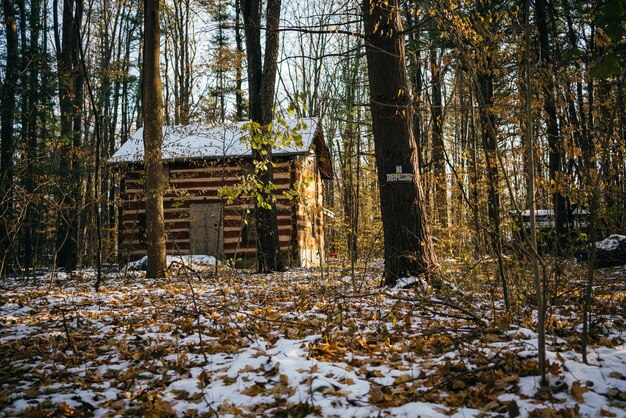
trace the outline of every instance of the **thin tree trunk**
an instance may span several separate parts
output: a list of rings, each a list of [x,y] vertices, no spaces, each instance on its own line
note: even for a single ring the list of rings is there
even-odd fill
[[[545,320],[544,281],[540,269],[539,256],[537,250],[536,221],[535,213],[536,209],[535,190],[535,174],[533,128],[532,101],[531,63],[530,26],[529,20],[530,10],[530,0],[525,0],[524,17],[524,42],[525,46],[524,65],[525,116],[525,139],[527,167],[527,180],[528,206],[530,213],[530,234],[529,238],[531,250],[530,252],[535,289],[538,321],[537,325],[538,345],[538,367],[542,386],[547,384],[546,373],[545,328]]]
[[[497,138],[495,114],[492,109],[493,105],[493,77],[491,57],[486,57],[484,65],[478,72],[477,76],[478,88],[478,100],[480,112],[481,128],[481,136],[486,159],[488,186],[489,191],[488,198],[488,213],[492,224],[490,232],[491,246],[497,257],[498,273],[503,291],[503,297],[506,309],[509,310],[508,288],[502,252],[502,244],[500,210],[500,186],[497,153]],[[493,51],[486,51],[487,55]]]
[[[13,156],[15,149],[15,143],[13,126],[15,117],[15,108],[16,102],[15,98],[18,75],[18,40],[14,4],[12,0],[3,0],[4,19],[6,43],[6,64],[5,77],[3,81],[0,102],[0,211],[0,277],[3,277],[12,263],[12,239],[10,231],[12,227],[13,211]]]
[[[565,243],[564,239],[568,229],[566,202],[562,192],[561,177],[561,140],[557,117],[554,81],[549,38],[548,33],[546,9],[546,0],[536,0],[536,16],[540,47],[540,58],[543,80],[544,109],[546,120],[546,128],[549,150],[549,172],[553,190],[552,197],[555,216],[557,240],[556,239],[557,253],[560,254]]]
[[[32,0],[30,14],[30,30],[31,34],[29,52],[29,58],[30,66],[29,70],[28,95],[28,124],[27,141],[28,145],[25,151],[27,170],[25,185],[29,198],[33,195],[35,188],[36,181],[35,166],[37,158],[37,150],[38,146],[37,133],[37,126],[39,113],[38,106],[40,102],[39,79],[42,58],[39,53],[40,22],[41,16],[41,0]],[[32,204],[28,206],[26,216],[26,223],[24,231],[24,267],[28,270],[32,269],[34,265],[33,254],[33,241],[37,216],[35,209]]]
[[[236,66],[235,86],[236,108],[236,118],[238,121],[243,120],[244,114],[243,95],[242,84],[243,72],[241,55],[243,55],[243,41],[241,33],[241,4],[240,0],[235,0],[235,31],[236,51],[238,55]]]
[[[431,85],[432,90],[431,99],[431,114],[432,120],[431,127],[432,149],[433,175],[435,187],[434,196],[435,209],[439,224],[442,228],[442,233],[447,235],[448,221],[447,186],[445,153],[443,135],[443,129],[442,86],[442,82],[441,69],[438,61],[437,52],[437,48],[433,45],[430,49]]]

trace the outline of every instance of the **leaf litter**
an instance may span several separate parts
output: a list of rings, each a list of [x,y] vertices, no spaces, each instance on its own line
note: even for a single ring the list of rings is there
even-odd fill
[[[147,280],[138,272],[108,275],[100,293],[92,291],[93,271],[33,279],[17,278],[0,281],[0,415],[33,417],[64,416],[150,416],[261,416],[295,417],[314,416],[361,417],[375,416],[442,417],[526,416],[531,417],[626,416],[626,328],[624,324],[624,270],[611,270],[597,292],[594,339],[589,354],[589,366],[582,363],[579,345],[578,299],[569,295],[551,310],[547,351],[550,391],[541,391],[538,382],[534,312],[523,308],[515,318],[506,317],[499,304],[478,289],[457,290],[453,284],[438,292],[424,287],[380,289],[380,275],[368,274],[354,280],[336,267],[325,271],[300,269],[274,275],[256,275],[234,270],[178,271],[161,280]]]

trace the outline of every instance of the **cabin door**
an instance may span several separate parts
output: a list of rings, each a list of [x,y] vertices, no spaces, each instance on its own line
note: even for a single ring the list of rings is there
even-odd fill
[[[222,255],[223,251],[223,205],[218,203],[216,204],[190,204],[190,241],[191,253],[195,255],[209,255],[217,257]]]

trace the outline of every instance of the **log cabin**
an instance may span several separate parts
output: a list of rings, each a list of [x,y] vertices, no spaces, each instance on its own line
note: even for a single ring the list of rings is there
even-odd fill
[[[256,238],[254,224],[254,205],[250,197],[243,195],[230,202],[217,194],[224,187],[234,187],[242,182],[243,174],[251,170],[251,150],[244,133],[243,122],[225,125],[209,126],[182,126],[164,127],[162,154],[165,186],[164,209],[168,255],[212,255],[219,259],[254,260],[256,253]],[[275,125],[284,132],[296,132],[300,140],[273,148],[274,179],[277,209],[280,249],[286,255],[289,265],[306,267],[319,265],[324,255],[324,228],[323,189],[324,181],[333,179],[332,161],[318,118],[307,118]],[[146,254],[145,237],[145,195],[143,187],[143,129],[139,129],[108,161],[120,175],[120,230],[118,236],[118,245],[121,262],[137,260]]]

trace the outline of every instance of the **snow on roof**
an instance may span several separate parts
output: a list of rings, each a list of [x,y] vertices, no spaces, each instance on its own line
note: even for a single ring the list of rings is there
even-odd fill
[[[231,124],[210,126],[206,125],[164,126],[163,131],[162,160],[167,160],[236,157],[244,157],[252,155],[249,145],[242,140],[244,133],[242,126],[247,122],[240,122]],[[108,161],[110,163],[130,163],[143,161],[144,152],[143,139],[143,128],[139,128],[131,138],[120,147]],[[276,147],[272,150],[274,155],[283,155],[304,154],[309,151],[318,128],[318,118],[305,118],[301,120],[306,127],[297,131],[302,137],[302,146],[293,143],[285,147]],[[276,124],[274,129],[293,129],[298,121],[294,119],[286,119],[286,128]]]

